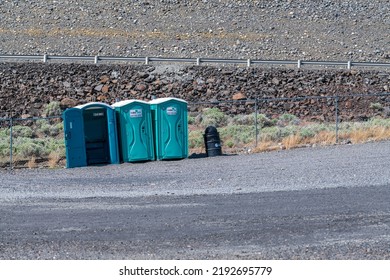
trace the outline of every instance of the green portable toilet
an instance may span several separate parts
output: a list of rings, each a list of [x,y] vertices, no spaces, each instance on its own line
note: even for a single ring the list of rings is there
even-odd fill
[[[66,166],[67,168],[87,166],[97,164],[102,164],[119,163],[119,158],[117,140],[117,132],[115,114],[115,110],[109,105],[99,102],[92,102],[86,104],[77,106],[66,110],[63,114],[66,155],[67,162]]]
[[[154,146],[152,126],[152,120],[150,107],[148,103],[144,101],[134,100],[127,100],[123,101],[117,102],[112,105],[116,112],[118,128],[119,144],[119,153],[122,161],[127,162],[132,162],[154,160]]]
[[[179,159],[188,157],[188,134],[187,111],[187,102],[181,99],[175,98],[158,98],[160,99],[155,99],[149,102],[152,112],[156,160],[175,159]]]

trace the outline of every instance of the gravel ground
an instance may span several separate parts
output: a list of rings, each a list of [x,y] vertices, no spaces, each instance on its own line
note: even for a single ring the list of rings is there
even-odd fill
[[[193,158],[177,161],[154,161],[141,164],[125,164],[102,166],[98,167],[94,166],[71,169],[24,169],[11,172],[0,171],[1,177],[0,202],[12,201],[39,197],[50,198],[64,197],[75,198],[83,198],[96,196],[103,197],[134,197],[164,195],[189,195],[222,194],[286,191],[343,187],[368,186],[378,186],[390,183],[390,164],[387,159],[390,152],[390,146],[386,142],[361,145],[344,145],[325,148],[305,148],[294,150],[246,155],[227,155],[219,157],[201,158]],[[365,151],[367,146],[371,152]]]
[[[390,211],[389,207],[390,165],[388,158],[390,146],[387,142],[359,145],[345,145],[322,148],[314,148],[246,155],[229,155],[211,158],[192,158],[176,161],[160,161],[137,164],[127,164],[55,170],[45,169],[0,171],[0,259],[390,259]]]
[[[332,1],[292,0],[262,1],[245,0],[193,1],[121,1],[117,0],[101,1],[43,1],[8,1],[0,0],[0,53],[11,54],[101,55],[187,57],[214,57],[237,58],[331,60],[380,61],[390,62],[390,51],[389,47],[390,5],[387,0]]]

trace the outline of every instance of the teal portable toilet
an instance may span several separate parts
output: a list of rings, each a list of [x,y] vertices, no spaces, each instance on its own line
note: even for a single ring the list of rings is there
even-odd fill
[[[179,159],[188,157],[188,141],[187,102],[181,99],[175,98],[158,98],[160,99],[155,99],[149,102],[152,112],[154,137],[156,158],[157,160],[174,159]]]
[[[117,132],[115,114],[115,110],[109,105],[99,102],[92,102],[86,104],[77,106],[66,110],[63,114],[66,155],[67,162],[66,166],[67,168],[87,166],[97,164],[110,164],[119,163],[119,158],[117,140]]]
[[[138,100],[127,100],[123,101],[117,102],[112,105],[116,112],[118,128],[119,148],[120,159],[125,162],[132,162],[154,160],[154,146],[152,126],[152,120],[150,107],[147,102]]]

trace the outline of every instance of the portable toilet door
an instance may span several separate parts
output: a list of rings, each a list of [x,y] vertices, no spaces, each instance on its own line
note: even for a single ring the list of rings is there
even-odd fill
[[[66,153],[66,168],[79,167],[86,166],[87,164],[86,150],[84,136],[84,128],[83,115],[81,110],[77,108],[70,108],[65,111],[63,116],[64,122],[64,130]]]
[[[175,98],[158,98],[160,99],[155,99],[149,102],[152,112],[156,159],[160,160],[171,159],[179,159],[188,157],[188,134],[187,111],[187,102],[181,99]]]
[[[77,106],[73,108],[69,109],[64,112],[65,143],[66,147],[67,163],[67,168],[98,164],[119,163],[119,159],[117,143],[117,130],[116,125],[115,112],[113,108],[106,104],[98,102],[92,102],[84,105]]]
[[[116,113],[118,127],[119,145],[120,156],[122,161],[127,162],[132,162],[154,160],[154,147],[151,112],[149,104],[147,102],[138,100],[125,100],[113,104],[112,107],[115,109]]]

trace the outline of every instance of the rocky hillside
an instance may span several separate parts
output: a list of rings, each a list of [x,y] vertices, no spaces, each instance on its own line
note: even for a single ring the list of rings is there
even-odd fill
[[[375,61],[390,62],[389,36],[390,18],[390,6],[388,0],[361,0],[353,1],[337,0],[195,0],[157,0],[153,1],[141,0],[124,1],[120,0],[87,0],[79,1],[73,0],[57,1],[37,0],[14,1],[0,0],[0,54],[35,54],[82,55],[149,56],[184,57],[222,57],[229,58],[331,60]]]
[[[372,94],[388,92],[390,85],[390,72],[342,70],[335,71],[313,70],[248,68],[191,66],[157,65],[153,66],[119,65],[43,64],[39,63],[2,63],[0,67],[0,118],[12,116],[25,117],[42,116],[44,105],[54,101],[60,102],[63,108],[71,107],[91,101],[99,101],[111,104],[116,100],[133,99],[150,100],[153,96],[157,98],[171,96],[181,98],[191,103],[208,103],[208,105],[191,105],[190,110],[197,110],[202,106],[217,106],[231,114],[253,111],[254,107],[253,102],[240,103],[239,100],[270,98],[288,98],[306,96],[326,96],[358,94]],[[301,117],[325,120],[334,119],[335,104],[332,100],[322,99],[318,101],[313,99],[285,102],[259,102],[260,111],[267,114],[275,114],[290,113]],[[372,109],[383,109],[389,106],[390,97],[378,98],[340,98],[340,115],[346,119],[369,116],[376,112]],[[235,104],[217,104],[217,101],[235,101]],[[380,107],[372,108],[372,103],[380,103]]]
[[[149,1],[144,0],[124,1],[115,0],[99,1],[84,0],[48,1],[14,1],[0,0],[0,54],[25,54],[135,56],[248,58],[254,59],[371,61],[390,62],[390,6],[388,0],[360,0],[354,1],[314,0],[215,0],[189,1],[171,0]],[[93,65],[25,63],[0,63],[0,117],[19,116],[40,116],[44,105],[52,101],[59,101],[64,108],[91,101],[100,101],[111,103],[116,99],[138,98],[148,100],[152,97],[175,96],[191,102],[204,102],[261,97],[329,96],[337,94],[344,95],[350,93],[380,93],[390,91],[389,69],[373,71],[360,70],[299,70],[251,67],[244,68],[168,65]],[[261,110],[267,110],[271,113],[290,112],[300,116],[317,116],[323,118],[331,118],[335,109],[331,101],[321,102],[308,101],[289,103],[261,104]],[[368,100],[346,99],[340,101],[347,117],[364,116],[373,101]],[[238,104],[229,107],[230,113],[238,113],[253,109],[253,104]],[[377,102],[386,103],[388,99],[382,98]]]

